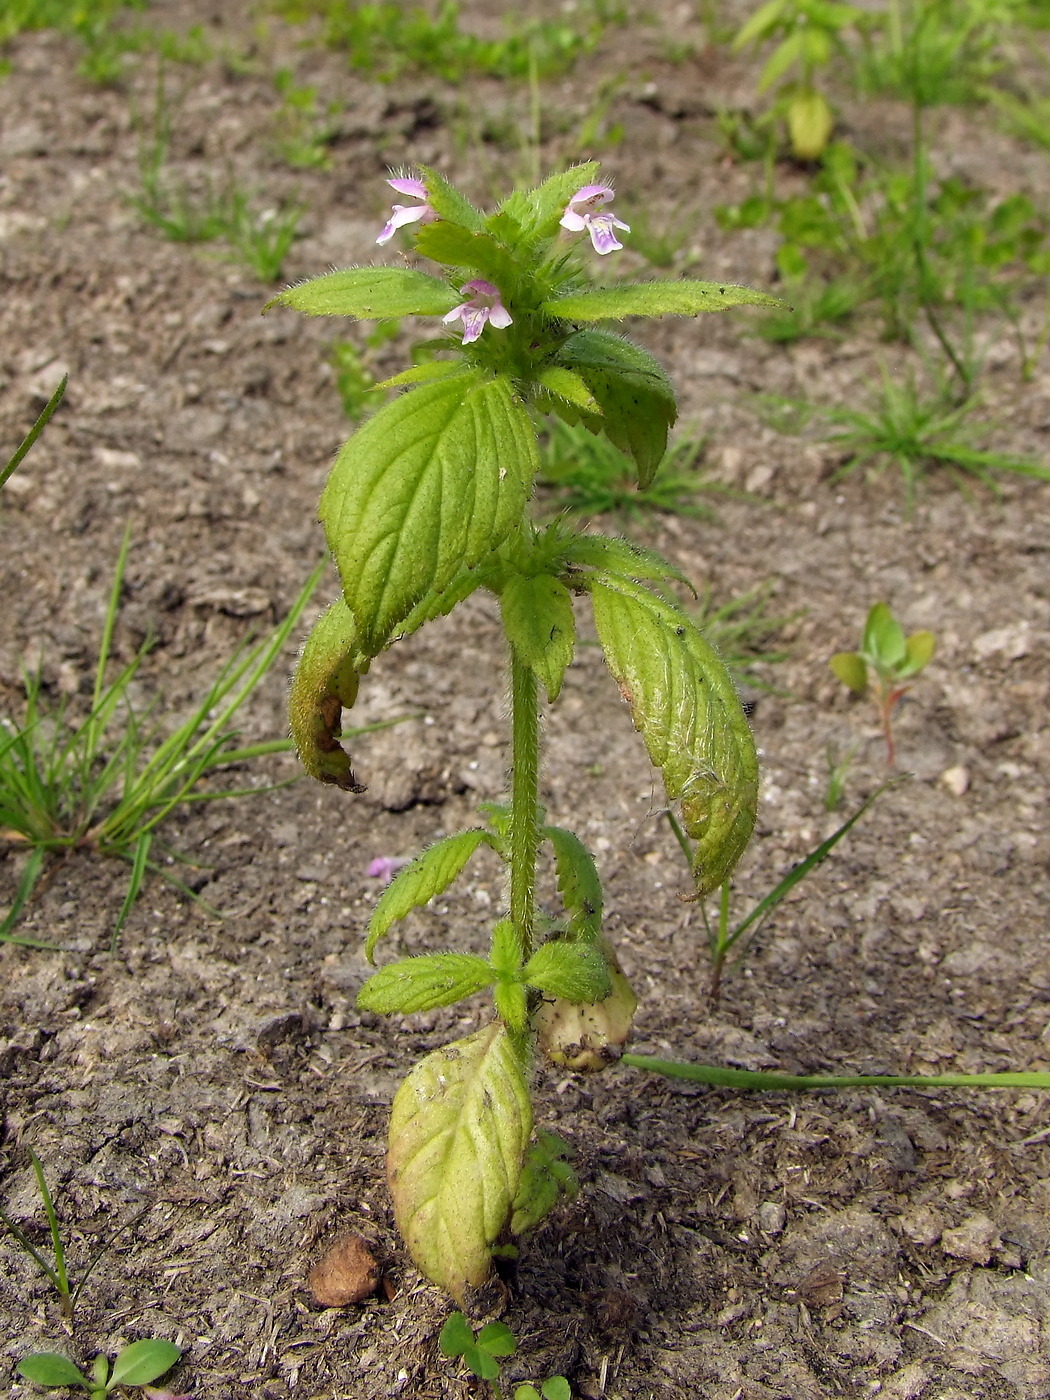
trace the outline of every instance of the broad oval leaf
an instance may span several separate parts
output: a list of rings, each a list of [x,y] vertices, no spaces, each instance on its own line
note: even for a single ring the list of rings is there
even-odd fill
[[[525,664],[533,670],[544,686],[549,701],[553,703],[560,692],[565,671],[574,656],[575,622],[570,594],[562,582],[547,573],[533,576],[511,575],[499,596],[504,628],[508,640]]]
[[[907,653],[906,639],[902,628],[887,604],[880,602],[872,606],[866,620],[862,645],[863,652],[870,661],[880,669],[893,670],[905,661]]]
[[[308,315],[338,315],[366,319],[383,319],[414,315],[444,315],[460,302],[460,297],[445,281],[412,269],[380,266],[351,268],[331,272],[289,288],[268,302],[264,310],[276,305],[284,305]]]
[[[352,707],[356,700],[360,673],[368,664],[360,659],[353,619],[341,598],[328,608],[315,623],[302,649],[294,672],[289,695],[289,719],[292,736],[301,764],[311,777],[355,793],[366,791],[354,776],[349,755],[338,742],[342,709]]]
[[[358,1009],[384,1014],[419,1012],[453,1004],[492,984],[496,979],[496,972],[486,960],[473,955],[443,952],[415,956],[387,965],[371,976],[360,989],[357,999]]]
[[[36,1353],[23,1358],[17,1365],[17,1373],[38,1384],[49,1387],[70,1386],[91,1388],[91,1383],[87,1377],[82,1374],[74,1364],[62,1355],[54,1353]]]
[[[747,287],[725,283],[687,280],[669,281],[629,284],[572,294],[545,302],[542,309],[550,315],[575,321],[596,321],[622,318],[626,316],[689,315],[727,310],[732,307],[749,305],[781,309],[788,309],[783,299]]]
[[[697,842],[693,870],[698,894],[703,895],[720,886],[730,874],[752,834],[757,812],[758,766],[753,738],[727,668],[696,626],[677,606],[622,578],[608,575],[588,580],[601,646],[655,766],[660,767],[669,798],[681,800],[684,827]]]
[[[146,1339],[131,1344],[120,1352],[114,1361],[110,1385],[119,1384],[133,1386],[145,1385],[158,1378],[173,1367],[182,1354],[179,1348],[164,1340]]]
[[[517,1340],[510,1328],[504,1323],[496,1321],[485,1325],[478,1334],[476,1340],[478,1347],[494,1357],[506,1357],[514,1354],[517,1348]]]
[[[843,682],[854,694],[862,695],[866,692],[868,684],[867,664],[862,656],[855,652],[841,652],[833,655],[829,660],[829,667],[838,679]]]
[[[602,416],[592,421],[594,430],[603,432],[615,445],[633,457],[638,469],[639,485],[649,485],[666,450],[668,433],[678,414],[674,388],[662,367],[646,350],[617,335],[599,331],[582,331],[570,337],[560,349],[557,362],[577,374],[598,403]]]
[[[432,1052],[413,1069],[394,1097],[390,1127],[387,1172],[397,1225],[418,1268],[463,1305],[467,1288],[481,1286],[491,1270],[491,1247],[506,1226],[518,1187],[524,1154],[532,1130],[532,1111],[519,1042],[497,1021],[477,1033]]]
[[[368,656],[379,652],[423,598],[444,589],[462,568],[470,568],[499,545],[520,521],[538,464],[535,430],[507,379],[472,370],[424,384],[407,392],[372,416],[341,449],[322,496],[319,514],[342,577],[345,600],[357,624],[362,649]]]
[[[924,629],[913,634],[907,638],[905,661],[898,668],[897,676],[904,678],[916,675],[923,670],[933,657],[936,650],[936,637],[931,631]]]
[[[441,1330],[438,1341],[439,1349],[444,1356],[451,1358],[462,1356],[467,1349],[475,1344],[474,1332],[463,1313],[455,1312],[448,1317]]]
[[[374,963],[374,949],[378,941],[393,924],[444,891],[455,879],[479,846],[491,843],[488,833],[481,829],[472,829],[451,836],[432,845],[397,873],[382,895],[370,919],[365,948],[367,960]]]

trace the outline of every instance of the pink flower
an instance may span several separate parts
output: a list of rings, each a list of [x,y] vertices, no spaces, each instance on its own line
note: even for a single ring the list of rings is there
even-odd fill
[[[596,253],[604,255],[624,247],[617,239],[613,230],[617,228],[630,232],[630,226],[617,219],[611,210],[604,210],[602,206],[613,198],[614,192],[611,187],[602,185],[589,185],[584,187],[570,200],[560,221],[561,226],[573,232],[588,231]]]
[[[423,204],[407,206],[394,203],[392,215],[376,240],[376,244],[383,245],[391,239],[398,228],[414,222],[431,222],[439,217],[427,201],[427,191],[422,181],[409,177],[393,177],[386,181],[397,192],[422,200]]]
[[[384,884],[389,884],[396,872],[403,867],[410,863],[409,858],[400,858],[380,856],[372,860],[367,869],[367,875],[371,878],[378,878],[383,880]]]
[[[475,294],[471,299],[457,307],[442,318],[447,325],[457,320],[462,321],[462,336],[464,344],[472,343],[478,339],[487,323],[500,330],[512,324],[512,318],[503,305],[498,287],[483,279],[474,279],[460,288],[462,293],[471,292]]]

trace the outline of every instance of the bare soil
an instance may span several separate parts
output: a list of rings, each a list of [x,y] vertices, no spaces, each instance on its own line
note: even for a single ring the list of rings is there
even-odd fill
[[[214,915],[154,877],[110,955],[126,870],[82,854],[58,867],[21,929],[66,951],[0,948],[3,1208],[44,1240],[26,1147],[34,1146],[58,1195],[74,1276],[123,1222],[149,1209],[96,1266],[69,1339],[47,1283],[9,1241],[1,1246],[2,1351],[8,1371],[29,1349],[70,1349],[79,1360],[144,1335],[167,1336],[186,1349],[177,1387],[210,1400],[469,1396],[478,1389],[436,1350],[448,1302],[416,1274],[395,1234],[383,1181],[384,1124],[395,1087],[420,1054],[476,1025],[484,1005],[386,1021],[354,1011],[375,854],[404,855],[464,824],[506,784],[504,674],[495,606],[480,597],[376,661],[357,718],[415,717],[356,746],[367,794],[354,798],[307,783],[190,810],[166,828]],[[938,1072],[1050,1067],[1047,798],[1050,781],[1050,529],[1045,486],[1005,479],[998,494],[931,475],[910,516],[893,473],[830,478],[839,461],[827,447],[775,435],[754,411],[755,390],[859,403],[880,374],[918,363],[862,319],[846,338],[770,347],[744,314],[640,329],[681,386],[684,421],[706,436],[717,521],[655,515],[641,533],[721,602],[772,578],[790,655],[755,699],[753,722],[764,765],[759,831],[736,880],[742,910],[843,817],[826,813],[827,752],[859,744],[844,812],[885,776],[874,712],[846,697],[825,666],[881,597],[911,629],[933,627],[940,651],[898,716],[899,763],[915,777],[891,790],[760,934],[710,1010],[704,933],[639,740],[596,648],[583,645],[546,723],[545,803],[594,849],[608,890],[608,929],[641,996],[633,1049],[705,1062],[795,1072]],[[683,1086],[617,1066],[597,1077],[540,1073],[537,1117],[571,1142],[583,1191],[539,1229],[494,1306],[521,1338],[512,1379],[564,1372],[583,1397],[780,1400],[876,1395],[904,1400],[1035,1400],[1050,1396],[1050,1130],[1040,1092],[894,1091],[760,1095]],[[22,667],[42,657],[48,696],[84,707],[113,565],[126,522],[134,533],[116,653],[156,638],[137,692],[164,726],[185,712],[243,637],[284,615],[323,548],[314,507],[333,452],[347,431],[324,352],[357,329],[260,310],[270,291],[236,263],[161,239],[128,205],[157,76],[152,58],[134,61],[126,89],[102,90],[76,75],[76,46],[48,32],[19,38],[0,91],[0,441],[13,447],[66,369],[68,399],[0,506],[0,712],[19,714]],[[173,170],[192,184],[228,170],[264,201],[298,198],[308,211],[284,273],[288,281],[374,256],[389,166],[423,160],[490,203],[518,167],[529,96],[523,86],[482,80],[461,91],[422,76],[383,86],[277,21],[187,0],[150,10],[159,25],[203,25],[220,58],[166,75],[174,106]],[[713,113],[753,99],[756,64],[705,48],[690,7],[659,2],[565,78],[545,84],[544,167],[565,153],[607,82],[623,140],[601,147],[625,209],[694,219],[695,275],[772,285],[774,238],[721,234],[711,209],[749,193],[758,176],[727,158]],[[935,112],[938,161],[997,191],[1045,191],[1047,164],[977,112]],[[1050,381],[1045,358],[1025,384],[1012,338],[989,322],[986,389],[1004,449],[1046,460]],[[498,869],[481,861],[436,908],[407,921],[390,948],[482,948],[502,895]],[[274,153],[278,66],[340,104],[330,172],[292,170]],[[375,1245],[388,1287],[378,1298],[337,1310],[313,1303],[305,1278],[330,1241],[350,1229]],[[884,101],[846,109],[852,138],[887,151],[908,131],[905,110]],[[246,737],[280,736],[288,657],[248,707]],[[13,894],[25,855],[0,842],[0,908]],[[381,352],[380,369],[400,369],[418,326]],[[295,776],[290,756],[251,769],[257,784]],[[671,63],[665,38],[699,41],[698,56]],[[969,781],[960,796],[941,777],[962,767]],[[13,1398],[39,1392],[12,1378]]]

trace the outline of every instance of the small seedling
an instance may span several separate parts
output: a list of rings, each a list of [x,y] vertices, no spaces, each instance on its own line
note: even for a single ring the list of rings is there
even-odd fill
[[[514,1354],[517,1348],[517,1340],[510,1328],[500,1321],[487,1324],[476,1333],[462,1312],[455,1312],[446,1320],[439,1337],[439,1347],[443,1355],[451,1359],[461,1358],[473,1375],[487,1382],[496,1400],[502,1400],[506,1393],[499,1383],[502,1360]],[[529,1383],[518,1385],[513,1392],[513,1400],[571,1400],[571,1388],[565,1376],[553,1376],[544,1381],[539,1388]]]
[[[873,605],[866,622],[859,651],[836,653],[828,662],[834,674],[856,695],[865,695],[870,689],[878,708],[886,745],[887,763],[890,768],[895,767],[895,749],[892,722],[894,709],[909,688],[908,682],[920,673],[933,657],[936,646],[935,634],[923,629],[907,637],[886,603]]]
[[[767,0],[740,29],[733,43],[734,50],[774,38],[780,41],[763,69],[757,85],[760,93],[777,86],[776,110],[783,113],[787,123],[793,154],[800,160],[817,160],[827,146],[834,124],[833,110],[816,82],[817,72],[828,65],[837,47],[842,49],[841,32],[864,18],[864,12],[851,5],[822,0]],[[791,69],[795,69],[798,77],[784,82]]]
[[[118,1387],[144,1387],[170,1370],[181,1357],[180,1349],[164,1340],[144,1339],[131,1344],[118,1353],[111,1366],[108,1357],[99,1353],[92,1364],[90,1377],[81,1372],[71,1361],[57,1353],[36,1353],[23,1358],[16,1368],[18,1373],[34,1383],[48,1388],[63,1387],[81,1388],[87,1391],[91,1400],[103,1400]],[[189,1400],[189,1397],[174,1397],[170,1400]]]
[[[704,899],[698,899],[708,939],[711,970],[709,997],[712,1008],[718,1006],[728,955],[738,947],[737,962],[768,916],[807,875],[824,861],[838,843],[862,817],[889,784],[885,784],[878,789],[833,833],[791,869],[777,885],[738,923],[730,928],[731,882],[725,880],[720,889],[717,922],[710,921]],[[664,814],[687,861],[692,870],[696,852],[674,813],[667,809]]]
[[[117,1230],[95,1253],[77,1284],[71,1287],[66,1262],[66,1254],[53,1199],[40,1162],[33,1149],[28,1150],[47,1218],[52,1250],[52,1259],[48,1260],[34,1244],[25,1231],[0,1209],[0,1220],[18,1245],[41,1269],[50,1281],[58,1295],[62,1312],[67,1319],[72,1319],[80,1294],[96,1264],[113,1246],[118,1238],[140,1220],[149,1210],[138,1213]]]
[[[842,753],[837,752],[829,742],[825,750],[828,772],[824,796],[824,808],[829,812],[837,811],[841,803],[848,777],[860,745],[856,744],[850,746]]]

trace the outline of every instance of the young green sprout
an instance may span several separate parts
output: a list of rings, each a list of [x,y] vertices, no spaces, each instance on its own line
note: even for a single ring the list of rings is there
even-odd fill
[[[873,606],[866,621],[860,649],[854,652],[839,652],[830,658],[829,665],[836,676],[855,694],[864,696],[870,689],[878,708],[885,741],[888,767],[893,768],[896,762],[892,717],[895,708],[909,688],[908,682],[920,673],[933,657],[936,646],[934,634],[927,630],[921,630],[907,637],[888,606],[880,602]]]
[[[111,1366],[107,1357],[99,1353],[92,1364],[90,1377],[82,1372],[67,1358],[57,1353],[34,1353],[22,1359],[17,1366],[17,1373],[36,1384],[51,1389],[59,1387],[74,1387],[86,1390],[91,1400],[103,1400],[117,1387],[145,1387],[171,1369],[181,1357],[181,1350],[165,1340],[144,1339],[126,1346],[115,1358]],[[176,1396],[170,1392],[145,1391],[156,1400],[193,1400],[189,1395]]]
[[[506,1393],[499,1383],[502,1359],[513,1355],[517,1348],[517,1340],[510,1328],[501,1322],[489,1322],[476,1333],[462,1312],[455,1312],[446,1320],[439,1337],[439,1350],[449,1359],[460,1358],[476,1377],[487,1382],[495,1400],[504,1400]],[[560,1375],[547,1378],[538,1388],[528,1383],[518,1385],[513,1392],[513,1400],[563,1400],[571,1400],[571,1388],[566,1378]]]

